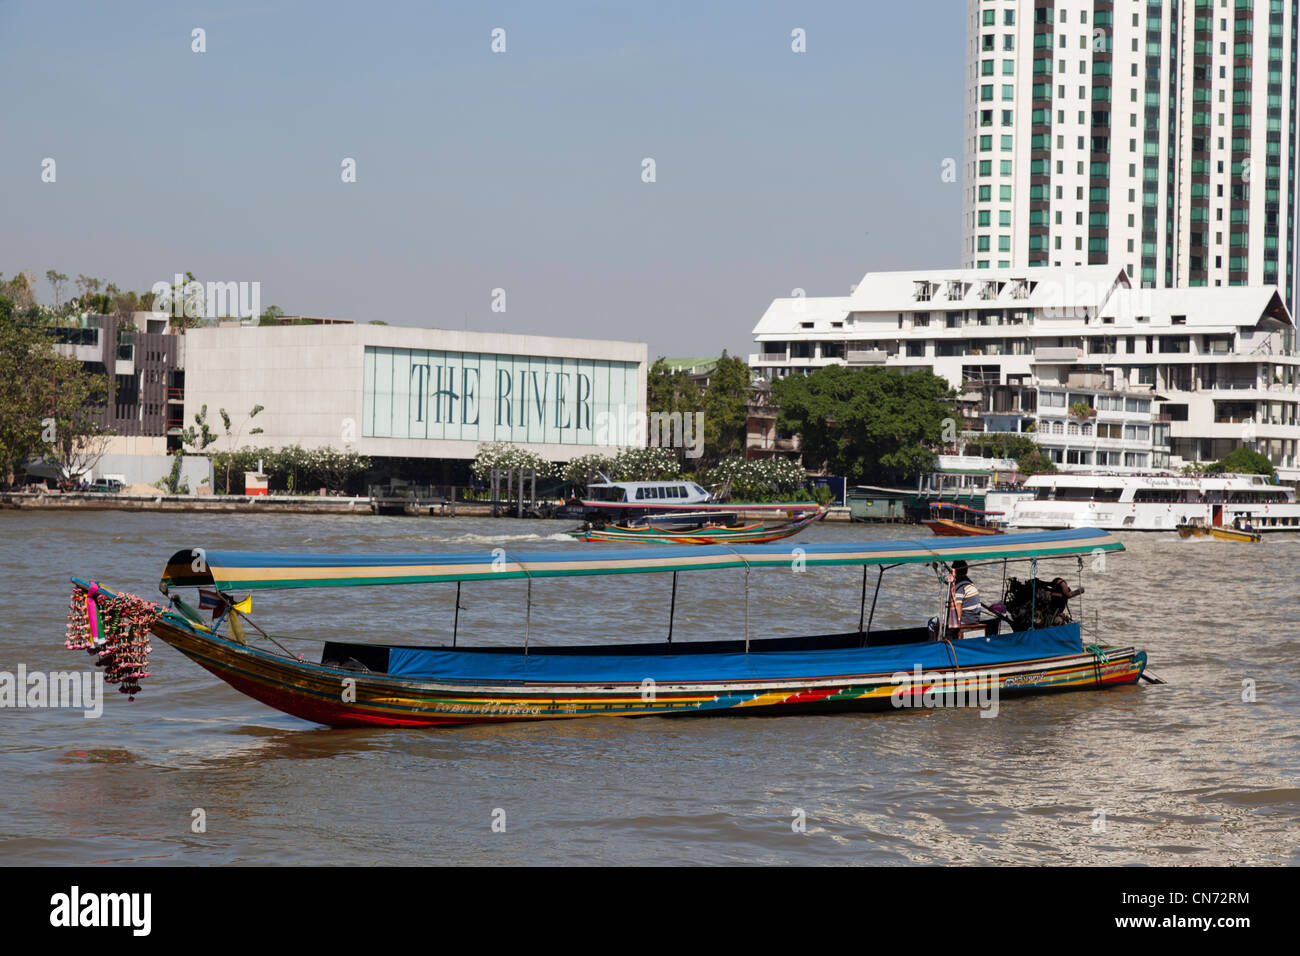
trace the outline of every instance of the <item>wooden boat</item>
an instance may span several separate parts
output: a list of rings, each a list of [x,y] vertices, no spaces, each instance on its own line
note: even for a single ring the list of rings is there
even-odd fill
[[[1004,697],[1038,692],[1100,689],[1138,682],[1146,666],[1146,653],[1131,646],[1083,645],[1080,628],[1059,605],[1047,627],[1031,613],[1026,630],[998,634],[1001,620],[1013,621],[1024,608],[1005,607],[1006,615],[973,630],[923,626],[873,631],[876,597],[866,616],[867,568],[877,566],[876,598],[885,569],[914,563],[942,567],[958,561],[1030,561],[1034,583],[1017,585],[1040,600],[1049,584],[1036,578],[1038,561],[1123,549],[1119,541],[1097,529],[1075,529],[935,545],[933,539],[804,545],[693,546],[596,552],[574,551],[372,555],[264,554],[185,549],[171,556],[159,585],[171,604],[163,608],[74,577],[69,644],[110,656],[121,646],[127,680],[142,674],[140,628],[144,627],[244,694],[298,718],[335,727],[420,727],[600,716],[767,715],[959,705],[965,692]],[[354,587],[455,582],[458,614],[441,646],[362,643],[361,636],[326,634],[318,663],[292,653],[251,621],[233,595],[268,589]],[[640,640],[622,644],[539,646],[531,638],[532,589],[554,577],[671,572],[673,587],[665,640],[646,626]],[[863,567],[859,628],[855,631],[763,639],[750,633],[749,577],[768,568],[786,574],[795,567]],[[673,642],[677,575],[723,569],[744,571],[745,616],[712,640]],[[456,645],[461,585],[526,578],[528,606],[515,645],[471,648]],[[176,592],[185,587],[210,588],[203,600],[221,605],[219,616],[208,624]],[[257,629],[268,646],[244,643],[244,625]],[[108,626],[107,620],[136,622],[126,626]],[[98,621],[98,637],[84,639]]]
[[[615,525],[590,524],[568,533],[575,539],[588,542],[656,543],[669,544],[747,544],[772,542],[793,536],[811,524],[825,517],[827,509],[816,506],[812,511],[795,513],[788,521],[772,523],[729,524],[717,521],[717,516],[710,513],[699,513],[687,516],[657,516]]]
[[[998,519],[1003,513],[996,511],[986,511],[950,502],[932,502],[929,506],[929,518],[920,522],[932,530],[936,535],[945,536],[997,535],[1005,533],[1004,528],[999,525]]]

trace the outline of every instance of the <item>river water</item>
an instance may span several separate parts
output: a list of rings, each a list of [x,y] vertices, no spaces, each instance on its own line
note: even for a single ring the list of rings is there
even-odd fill
[[[63,709],[0,709],[0,862],[7,864],[457,864],[816,863],[1300,864],[1300,585],[1300,535],[1276,535],[1255,546],[1156,534],[1122,535],[1127,550],[1085,570],[1082,618],[1108,641],[1138,644],[1166,685],[1004,700],[995,720],[958,709],[881,714],[684,720],[600,718],[445,730],[328,730],[276,712],[235,691],[157,639],[144,690],[131,702],[110,687],[100,719]],[[165,558],[180,548],[355,552],[578,548],[559,536],[567,523],[516,520],[0,511],[0,672],[85,670],[89,658],[63,647],[69,573],[152,598]],[[276,633],[302,636],[295,650],[319,654],[319,638],[441,642],[451,625],[454,585],[255,594],[253,618]],[[536,582],[531,639],[539,644],[649,638],[666,633],[670,577],[653,575]],[[862,577],[857,569],[817,569],[806,573],[754,572],[749,606],[754,636],[856,628]],[[741,635],[745,615],[740,572],[681,575],[674,640]],[[523,639],[523,584],[465,585],[460,641],[508,643]],[[920,623],[939,610],[940,594],[929,572],[903,568],[886,574],[876,626]],[[921,527],[822,524],[796,541],[928,537]],[[973,575],[986,597],[1000,590],[1001,567],[981,567]],[[1039,570],[1078,581],[1074,558]]]

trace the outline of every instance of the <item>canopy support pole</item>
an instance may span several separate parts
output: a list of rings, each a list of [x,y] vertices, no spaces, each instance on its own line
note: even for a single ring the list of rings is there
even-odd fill
[[[880,565],[878,579],[873,598],[870,617],[868,618],[866,631],[864,636],[869,636],[872,623],[874,619],[874,611],[876,607],[880,588],[882,583],[885,566]],[[864,572],[866,566],[864,564]]]
[[[859,633],[863,633],[864,622],[865,618],[865,597],[867,585],[867,565],[863,564],[863,572],[861,596],[860,607]]]
[[[747,655],[750,651],[749,601],[749,566],[746,562],[745,573],[745,652]]]
[[[532,578],[528,577],[527,592],[526,624],[525,637],[525,656],[528,656],[530,632],[531,612]]]
[[[457,580],[456,601],[453,630],[453,648],[455,648],[457,639],[459,611],[461,608],[461,588],[463,582]]]
[[[670,607],[670,616],[667,643],[671,644],[672,640],[674,615],[675,615],[675,603],[677,591],[678,577],[678,572],[674,571],[672,577],[672,595]]]
[[[1036,587],[1038,568],[1038,560],[1036,557],[1031,559],[1031,597],[1030,630],[1036,630]]]

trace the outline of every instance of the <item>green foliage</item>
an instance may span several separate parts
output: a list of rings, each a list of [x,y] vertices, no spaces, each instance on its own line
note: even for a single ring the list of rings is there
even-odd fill
[[[183,430],[181,434],[181,440],[183,445],[191,447],[196,453],[203,454],[206,448],[217,440],[217,435],[211,429],[207,423],[207,408],[206,403],[194,416],[195,424]]]
[[[250,411],[244,424],[238,429],[232,428],[232,420],[227,411],[223,408],[219,410],[227,441],[227,452],[233,452],[240,438],[243,428],[265,408],[260,404],[255,404]],[[230,494],[231,482],[231,459],[227,456],[226,465],[226,494]],[[258,426],[249,430],[249,435],[262,434],[264,430]]]
[[[993,458],[1013,459],[1017,461],[1017,471],[1023,475],[1028,475],[1057,472],[1056,466],[1029,435],[1010,432],[967,432],[962,437],[967,453]]]
[[[954,392],[945,380],[927,370],[908,371],[881,367],[856,370],[834,364],[806,376],[792,375],[773,383],[773,400],[781,409],[777,422],[780,431],[802,435],[805,460],[853,482],[892,484],[932,469],[936,460],[934,449],[942,447],[944,426],[958,419]]]
[[[1071,404],[1069,411],[1071,415],[1081,420],[1089,418],[1096,414],[1095,410],[1087,401],[1081,401]]]
[[[1036,474],[1049,474],[1056,473],[1058,469],[1055,464],[1043,451],[1039,446],[1036,445],[1023,455],[1017,456],[1018,470],[1021,475],[1030,476]]]
[[[1271,461],[1264,455],[1252,449],[1242,446],[1231,452],[1223,458],[1219,464],[1222,471],[1227,473],[1248,474],[1275,475],[1275,468]]]
[[[701,408],[701,395],[699,389],[685,369],[671,369],[662,356],[652,364],[647,373],[647,412],[698,412]]]
[[[655,481],[666,480],[677,477],[680,473],[680,466],[675,449],[654,447],[626,449],[619,453],[611,464],[611,471],[607,473],[613,481]]]
[[[706,483],[712,486],[730,482],[731,497],[737,500],[760,501],[775,501],[788,500],[800,493],[807,481],[807,474],[804,468],[792,460],[781,458],[761,460],[747,460],[738,456],[724,459],[706,473]]]
[[[78,361],[57,355],[43,330],[31,327],[10,312],[0,318],[0,482],[5,481],[25,458],[45,456],[80,474],[102,451],[99,412],[108,394],[108,378],[90,374]]]
[[[272,490],[300,493],[305,489],[313,491],[322,487],[332,492],[359,491],[359,481],[372,466],[371,459],[349,451],[340,451],[330,447],[306,450],[297,444],[280,448],[260,447],[243,447],[233,453],[221,452],[213,456],[215,467],[219,470],[225,469],[230,477],[229,493],[240,494],[244,492],[243,476],[246,471],[256,471],[260,460]]]
[[[48,445],[48,456],[58,462],[65,474],[75,478],[85,475],[103,455],[107,445],[109,432],[102,426],[102,412],[109,398],[110,387],[108,375],[93,375],[77,360],[56,355],[51,358],[46,375],[52,376],[49,402],[45,419],[54,421],[54,441]]]
[[[538,479],[550,477],[556,472],[556,465],[536,453],[521,449],[507,442],[480,443],[475,459],[470,466],[471,473],[482,480],[490,480],[492,469],[510,470],[533,469]]]
[[[181,474],[184,454],[183,450],[179,449],[172,455],[172,464],[168,475],[154,485],[169,494],[189,494],[188,480],[182,478]]]
[[[1018,459],[1031,453],[1039,446],[1027,435],[1010,432],[966,432],[961,436],[967,453],[992,458]]]
[[[744,454],[746,440],[746,426],[751,378],[751,371],[744,360],[728,356],[725,349],[710,376],[709,383],[702,400],[702,409],[704,413],[704,459],[709,462],[716,462],[726,457]]]
[[[613,471],[614,457],[596,453],[577,457],[568,462],[561,471],[561,477],[567,482],[574,485],[581,490],[598,477],[598,472],[608,476]]]

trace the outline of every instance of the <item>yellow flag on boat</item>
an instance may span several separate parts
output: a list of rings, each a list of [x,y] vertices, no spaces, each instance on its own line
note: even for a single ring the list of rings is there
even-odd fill
[[[246,644],[244,632],[238,614],[233,611],[228,617],[228,632],[229,636],[241,644]]]
[[[232,610],[247,615],[251,614],[252,603],[251,592],[246,598],[239,602],[232,605]]]

